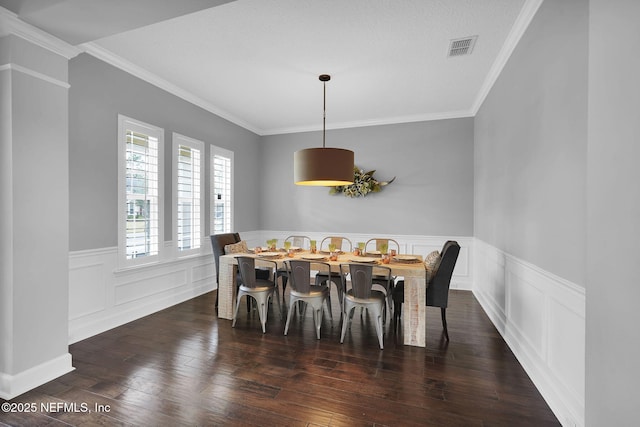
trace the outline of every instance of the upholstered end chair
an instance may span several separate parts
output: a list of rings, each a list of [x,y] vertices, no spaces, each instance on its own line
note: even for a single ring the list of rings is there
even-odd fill
[[[448,303],[449,289],[453,271],[459,254],[460,248],[459,244],[455,241],[447,241],[444,245],[440,255],[439,263],[435,270],[428,271],[426,282],[427,287],[426,294],[426,306],[441,307],[441,316],[443,328],[443,332],[448,342],[449,337],[446,319],[446,310]],[[404,281],[400,279],[393,290],[394,310],[394,325],[396,325],[401,314],[402,306],[404,299]]]
[[[215,234],[210,236],[214,258],[216,275],[216,283],[219,288],[219,259],[221,255],[225,255],[225,246],[235,244],[241,242],[241,239],[239,233],[223,233],[221,234]],[[268,279],[269,275],[269,271],[259,270],[256,272],[258,279]],[[240,286],[241,280],[239,273],[236,277],[236,286]],[[215,307],[218,308],[218,298],[216,297]]]

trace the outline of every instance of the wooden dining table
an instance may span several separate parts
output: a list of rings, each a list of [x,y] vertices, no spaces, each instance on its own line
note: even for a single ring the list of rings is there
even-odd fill
[[[402,276],[405,282],[404,295],[404,305],[402,310],[403,340],[405,345],[425,347],[426,343],[426,285],[426,271],[420,255],[414,255],[420,262],[404,262],[393,259],[387,264],[379,264],[391,268],[393,276]],[[232,320],[233,316],[235,296],[235,286],[237,270],[236,256],[254,256],[256,260],[256,266],[260,266],[261,259],[277,262],[279,268],[284,267],[284,261],[292,259],[301,259],[308,255],[310,251],[295,251],[292,258],[282,251],[282,257],[266,257],[262,254],[246,253],[239,253],[220,256],[219,260],[218,316],[219,318]],[[340,253],[336,261],[331,261],[328,256],[321,262],[328,263],[333,271],[340,272],[340,264],[346,264],[350,262],[357,262],[360,257],[351,253]],[[408,257],[400,255],[396,258],[401,260]]]

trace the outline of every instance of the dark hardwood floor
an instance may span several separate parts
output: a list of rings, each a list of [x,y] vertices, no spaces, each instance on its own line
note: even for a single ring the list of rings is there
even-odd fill
[[[302,321],[297,316],[292,322],[288,336],[283,335],[284,323],[271,307],[266,334],[262,334],[256,312],[248,314],[244,303],[235,329],[231,329],[231,321],[218,319],[214,311],[215,291],[69,346],[75,371],[18,397],[10,402],[29,404],[36,412],[0,413],[0,425],[25,426],[95,425],[118,426],[238,425],[247,426],[412,426],[536,426],[559,425],[558,421],[470,292],[452,290],[447,315],[451,342],[446,342],[442,335],[439,308],[427,308],[427,348],[402,346],[402,334],[395,334],[387,321],[384,350],[379,350],[374,326],[366,313],[354,315],[353,327],[340,345],[339,308],[334,294],[333,323],[325,314],[321,340],[316,340],[310,310]]]

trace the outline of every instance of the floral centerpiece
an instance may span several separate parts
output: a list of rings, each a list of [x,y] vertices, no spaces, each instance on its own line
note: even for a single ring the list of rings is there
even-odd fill
[[[348,197],[363,197],[372,192],[380,192],[383,186],[385,186],[391,183],[395,180],[395,177],[388,181],[377,181],[373,176],[375,170],[366,172],[356,166],[354,169],[354,183],[350,185],[331,187],[330,194],[335,194],[342,193]]]

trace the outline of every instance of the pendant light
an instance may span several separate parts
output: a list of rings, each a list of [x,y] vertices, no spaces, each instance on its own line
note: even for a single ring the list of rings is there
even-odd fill
[[[330,80],[330,75],[323,74],[319,76],[319,80],[323,82],[323,128],[322,139],[323,143],[322,148],[312,148],[300,150],[294,153],[294,181],[296,185],[321,186],[337,186],[353,184],[354,174],[354,152],[350,150],[337,148],[326,148],[325,145],[326,126],[325,128],[326,116],[326,82]]]

